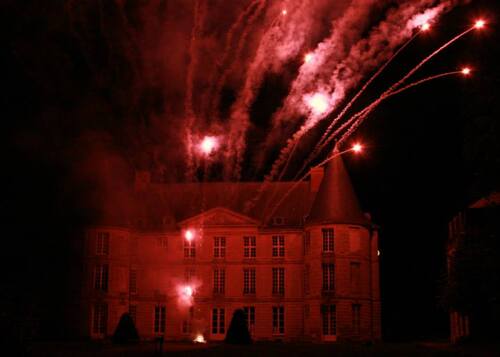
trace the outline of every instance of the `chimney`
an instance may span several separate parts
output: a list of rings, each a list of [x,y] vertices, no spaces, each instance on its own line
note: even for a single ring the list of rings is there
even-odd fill
[[[321,167],[312,167],[310,171],[310,193],[317,193],[318,191],[324,175],[324,169]]]
[[[149,171],[145,171],[144,170],[140,171],[136,171],[135,174],[135,183],[134,183],[136,192],[137,191],[143,191],[147,189],[151,182],[151,175]]]

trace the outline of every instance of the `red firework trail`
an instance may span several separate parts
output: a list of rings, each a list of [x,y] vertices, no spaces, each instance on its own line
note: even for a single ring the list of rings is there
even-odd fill
[[[385,99],[391,92],[395,91],[409,78],[424,65],[430,60],[452,44],[473,30],[482,28],[482,26],[478,27],[477,23],[471,27],[461,33],[457,35],[437,49],[425,58],[420,62],[403,77],[382,94],[379,99]],[[315,157],[319,152],[335,138],[339,131],[340,130],[336,130],[334,134],[329,136],[327,140],[322,142],[317,150],[313,150],[313,152],[305,162],[299,171],[299,175]],[[372,104],[379,103],[377,98]],[[354,115],[358,118],[360,117],[357,114],[361,113],[361,111]],[[364,109],[371,107],[370,105]],[[344,124],[341,128],[345,128]],[[411,86],[414,86],[416,82]],[[397,93],[401,93],[398,90]],[[323,136],[320,142],[323,140]]]
[[[467,34],[475,29],[478,29],[482,27],[478,27],[477,23],[471,27],[459,34],[454,37],[436,50],[426,57],[410,71],[400,80],[388,89],[386,92],[392,91],[400,86],[410,77],[417,71],[425,64],[434,57],[449,46]]]
[[[417,36],[425,30],[422,28],[410,38],[381,66],[346,105],[342,110],[329,125],[317,144],[315,146],[312,152],[305,161],[299,171],[300,174],[314,158],[325,146],[324,142],[328,138],[329,134],[333,128],[342,118],[360,96],[364,93],[366,89],[385,69]],[[294,142],[294,146],[282,171],[279,177],[280,180],[286,172],[298,142]]]
[[[326,139],[333,128],[351,107],[358,98],[364,93],[366,89],[385,69],[412,41],[424,30],[421,29],[416,33],[397,50],[369,79],[351,100],[347,104],[342,110],[334,119],[330,124],[316,146],[313,150],[313,157],[316,152],[321,150],[323,148],[322,144]]]
[[[210,82],[215,84],[207,95],[213,95],[211,99],[209,99],[207,113],[213,114],[218,112],[217,108],[219,103],[221,90],[234,64],[227,64],[231,55],[236,60],[240,55],[249,33],[251,26],[262,12],[266,4],[266,0],[253,0],[240,15],[230,28],[226,37],[224,52],[221,59],[216,67],[224,69],[219,78],[219,80],[215,81],[215,75],[217,71],[213,72]],[[243,32],[240,37],[235,51],[231,51],[234,34],[242,23],[247,18]]]
[[[439,74],[428,77],[409,84],[403,87],[388,94],[384,97],[380,97],[378,100],[368,107],[366,112],[360,116],[358,120],[354,121],[353,125],[346,131],[339,140],[337,144],[340,145],[346,140],[347,140],[352,133],[356,130],[373,110],[384,100],[392,96],[429,81],[441,78],[459,74],[466,75],[463,70],[458,71],[453,71]],[[349,125],[347,122],[345,124]]]
[[[329,140],[337,134],[351,123],[356,121],[346,133],[342,137],[337,144],[339,146],[343,143],[356,128],[360,125],[362,120],[367,117],[370,112],[372,111],[384,100],[414,87],[436,79],[459,74],[466,75],[463,70],[458,71],[454,71],[437,74],[411,83],[399,89],[381,96],[377,100],[354,115],[330,136]],[[310,173],[308,171],[299,178],[294,178],[294,183],[276,204],[271,211],[266,217],[271,217],[292,191],[298,187],[300,183],[308,177]],[[333,159],[347,152],[356,150],[356,146],[345,150],[330,156],[315,166],[318,167],[324,165]],[[355,120],[359,118],[359,121]],[[301,173],[299,172],[297,176]]]
[[[196,35],[199,31],[203,20],[203,15],[201,1],[197,0],[194,6],[194,24],[192,30],[189,50],[190,58],[186,79],[186,91],[184,103],[184,107],[187,121],[186,130],[187,154],[187,168],[186,175],[188,180],[192,180],[194,177],[194,167],[192,137],[192,129],[195,119],[195,114],[193,108],[193,96],[194,76],[194,72],[196,65],[196,58],[195,54],[196,44]]]

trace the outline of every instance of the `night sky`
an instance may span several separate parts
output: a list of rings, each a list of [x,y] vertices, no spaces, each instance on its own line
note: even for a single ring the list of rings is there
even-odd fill
[[[132,181],[134,169],[150,169],[155,177],[168,182],[185,180],[188,169],[185,163],[186,97],[193,1],[24,1],[6,0],[0,5],[2,58],[2,163],[0,209],[3,231],[2,261],[4,282],[0,294],[2,319],[14,324],[31,316],[40,317],[43,326],[61,326],[56,322],[64,313],[64,302],[71,298],[72,243],[84,225],[96,218],[89,207],[114,195],[113,191]],[[362,206],[380,227],[383,330],[387,339],[446,337],[448,322],[445,310],[439,306],[440,283],[445,269],[445,247],[448,220],[458,211],[479,197],[500,187],[499,111],[499,7],[496,1],[478,1],[460,4],[441,16],[429,32],[415,39],[355,104],[352,112],[357,112],[441,44],[467,28],[480,16],[487,21],[486,29],[470,33],[416,72],[415,79],[468,66],[473,69],[471,77],[454,76],[430,82],[387,100],[373,112],[348,142],[361,141],[366,149],[361,156],[344,155]],[[301,65],[303,54],[328,35],[330,18],[343,10],[330,8],[324,3],[315,10],[326,10],[312,17],[314,25],[299,51],[275,68],[273,61],[265,72],[249,108],[251,126],[242,136],[247,145],[242,164],[240,180],[263,180],[286,140],[300,125],[300,114],[294,123],[275,127],[270,118],[282,104]],[[244,47],[221,88],[220,101],[211,107],[220,113],[215,119],[203,104],[215,83],[211,81],[215,60],[220,58],[227,29],[248,1],[232,6],[212,0],[197,43],[192,110],[197,116],[195,136],[204,132],[223,134],[231,124],[231,109],[240,94],[241,84],[270,15],[256,16]],[[326,125],[322,123],[303,138],[285,179],[292,177]],[[368,31],[396,1],[381,1],[362,26]],[[210,180],[227,179],[224,165],[214,159]],[[62,328],[45,329],[47,335],[62,336]]]

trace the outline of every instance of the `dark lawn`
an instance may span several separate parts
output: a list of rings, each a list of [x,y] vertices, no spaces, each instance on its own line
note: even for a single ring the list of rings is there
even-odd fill
[[[248,346],[232,346],[221,344],[213,344],[199,345],[176,343],[166,343],[164,347],[163,356],[221,357],[226,356],[247,357],[265,357],[270,356],[277,357],[300,356],[308,357],[315,356],[333,356],[346,357],[369,356],[382,356],[386,357],[399,356],[405,357],[418,356],[443,357],[451,356],[468,357],[500,357],[500,346],[452,346],[445,343],[411,343],[399,344],[385,343],[375,344],[371,346],[359,344],[344,343],[334,344],[278,343],[258,343]],[[124,357],[143,356],[148,357],[159,356],[155,351],[155,346],[151,343],[144,343],[128,346],[116,346],[106,343],[101,344],[93,343],[39,343],[33,345],[32,350],[27,352],[26,356],[46,357],[85,357],[89,356],[102,357]]]

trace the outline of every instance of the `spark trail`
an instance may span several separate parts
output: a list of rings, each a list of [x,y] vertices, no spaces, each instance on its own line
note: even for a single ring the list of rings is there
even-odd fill
[[[309,157],[313,158],[325,147],[322,145],[329,135],[334,126],[338,123],[359,97],[365,92],[367,88],[373,81],[379,77],[379,76],[392,61],[423,31],[421,29],[400,47],[380,68],[376,71],[356,94],[344,107],[341,111],[332,121],[327,128],[317,144],[315,146]],[[284,167],[280,173],[278,180],[281,180],[286,173],[287,170],[299,141],[300,137],[294,142],[293,147]],[[303,171],[311,161],[307,158],[301,168],[300,167],[299,173]]]
[[[441,52],[467,34],[477,28],[478,28],[476,23],[475,25],[462,32],[451,39],[434,51],[420,62],[404,76],[383,93],[380,98],[385,97],[389,94],[394,91],[403,84],[416,72],[424,65],[429,61],[436,56]],[[328,139],[323,141],[320,145],[318,149],[314,151],[306,160],[306,164],[301,167],[299,173],[303,171],[308,163],[309,163],[314,159],[314,155],[316,155],[337,136],[331,134]],[[375,102],[379,103],[377,99]]]
[[[189,49],[189,63],[186,78],[186,90],[184,104],[184,108],[186,119],[186,128],[185,133],[187,145],[187,177],[188,181],[194,180],[194,172],[195,168],[193,146],[193,134],[192,130],[195,120],[195,113],[193,107],[193,99],[194,73],[197,65],[196,46],[196,36],[200,31],[202,24],[204,15],[203,11],[205,10],[202,6],[200,0],[196,0],[194,7],[194,17]]]
[[[238,17],[229,30],[226,36],[225,44],[222,57],[218,62],[216,70],[212,74],[208,83],[213,83],[207,95],[210,97],[207,104],[207,115],[211,115],[218,112],[218,106],[220,98],[220,93],[228,76],[234,65],[234,61],[236,61],[240,55],[251,27],[255,21],[261,14],[266,4],[266,0],[253,0],[247,7]],[[233,39],[240,26],[245,26],[236,47],[236,51],[232,51],[233,43]],[[215,77],[217,73],[221,71],[223,69],[217,81]],[[230,63],[230,57],[233,56],[233,64]],[[244,22],[248,17],[248,21]]]
[[[353,125],[339,141],[336,145],[338,148],[342,144],[357,127],[361,124],[360,120],[366,118],[382,101],[412,88],[430,81],[445,77],[461,74],[464,75],[464,70],[453,71],[437,74],[411,83],[399,89],[386,94],[378,98],[377,100],[354,115],[331,135],[329,139],[336,136],[340,132],[352,123],[355,123]],[[303,181],[311,174],[307,172],[298,178],[300,171],[293,180],[295,182],[273,207],[269,214],[264,216],[270,218],[274,213],[285,200],[300,184]],[[330,156],[315,166],[316,168],[324,165],[333,159],[336,158],[345,153],[356,150],[356,146],[334,154]],[[355,128],[354,125],[358,125]]]
[[[369,38],[360,40],[356,45],[352,47],[347,57],[338,63],[334,69],[329,83],[325,84],[323,89],[330,98],[330,102],[327,109],[320,112],[313,113],[307,117],[305,122],[292,136],[280,153],[271,170],[270,179],[274,180],[277,175],[282,177],[288,166],[285,162],[294,151],[294,146],[308,131],[335,109],[337,103],[343,99],[348,89],[355,87],[365,72],[369,71],[379,63],[383,61],[392,61],[393,49],[397,48],[404,39],[410,36],[414,28],[432,20],[446,9],[444,4],[429,8],[425,8],[432,2],[428,1],[421,1],[417,6],[407,3],[394,10],[376,27],[370,33]],[[393,33],[398,33],[401,35],[388,37]],[[284,163],[285,169],[279,174]],[[380,72],[387,66],[382,65]],[[364,92],[363,88],[361,92],[356,98]],[[421,12],[415,14],[416,9]],[[416,36],[410,37],[410,41]]]

